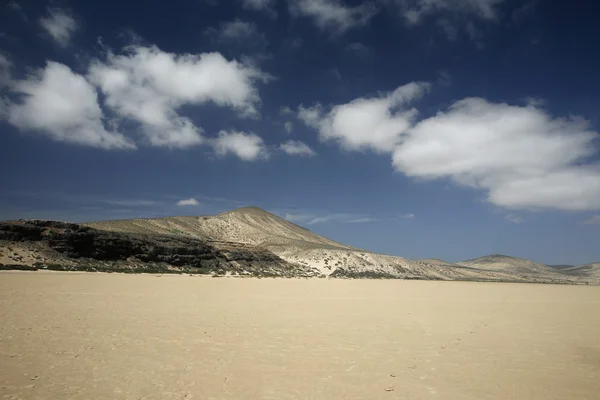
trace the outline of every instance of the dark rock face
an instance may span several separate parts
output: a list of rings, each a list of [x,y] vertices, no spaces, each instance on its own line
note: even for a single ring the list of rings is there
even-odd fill
[[[67,269],[106,270],[107,261],[113,270],[128,270],[122,272],[174,272],[223,274],[230,272],[235,274],[261,276],[315,276],[318,272],[309,268],[289,263],[267,250],[241,245],[217,245],[193,238],[181,236],[129,234],[97,230],[77,224],[52,221],[25,220],[21,221],[0,222],[0,240],[15,242],[41,242],[50,249],[73,261],[74,268],[62,268],[54,264],[50,265],[51,269]],[[93,261],[102,261],[101,266]]]

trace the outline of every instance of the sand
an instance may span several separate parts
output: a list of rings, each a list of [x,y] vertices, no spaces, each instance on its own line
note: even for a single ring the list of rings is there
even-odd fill
[[[487,399],[596,399],[600,390],[600,287],[580,286],[409,281],[249,279],[79,273],[12,272],[0,274],[0,399]]]

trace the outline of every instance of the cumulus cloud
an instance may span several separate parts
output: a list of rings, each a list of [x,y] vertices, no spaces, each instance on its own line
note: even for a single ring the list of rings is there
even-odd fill
[[[487,193],[487,200],[492,204],[509,209],[541,209],[586,210],[600,209],[600,163],[591,161],[591,157],[597,154],[600,135],[589,128],[589,123],[580,117],[555,118],[539,107],[538,103],[530,103],[523,106],[489,102],[480,98],[466,98],[455,103],[447,110],[420,121],[416,120],[417,110],[407,106],[427,90],[428,85],[423,83],[412,83],[399,87],[394,92],[370,98],[358,98],[346,104],[333,106],[329,112],[320,104],[310,107],[299,106],[297,117],[306,124],[316,129],[321,139],[336,141],[344,150],[357,151],[368,149],[383,153],[392,153],[392,167],[408,176],[423,179],[447,178],[460,185],[481,189]]]
[[[315,156],[316,154],[310,147],[301,141],[290,140],[280,145],[280,149],[289,155],[306,156]]]
[[[327,30],[337,34],[341,34],[352,28],[366,25],[378,11],[377,7],[374,3],[368,2],[353,6],[344,5],[340,0],[290,0],[289,5],[290,13],[295,16],[311,18],[320,29]]]
[[[402,140],[393,153],[393,167],[407,175],[424,179],[449,178],[458,184],[485,190],[490,203],[507,208],[550,208],[568,210],[600,209],[600,164],[586,162],[597,150],[598,133],[590,130],[587,121],[577,118],[554,118],[544,111],[532,105],[516,106],[500,103],[492,103],[480,98],[467,98],[457,102],[446,111],[421,121],[402,135]]]
[[[286,132],[286,133],[290,134],[293,130],[293,123],[289,121],[288,121],[284,123],[284,128]]]
[[[177,202],[176,205],[179,206],[198,206],[200,203],[194,198],[191,198],[187,199],[183,199]]]
[[[254,161],[263,158],[268,158],[269,155],[262,138],[253,133],[249,133],[234,131],[223,131],[225,130],[219,132],[218,137],[212,140],[213,147],[218,155],[226,155],[230,153],[234,154],[241,159],[245,161]]]
[[[415,218],[415,214],[411,213],[406,213],[408,214],[404,214],[400,215],[400,218],[403,219],[411,219]]]
[[[517,224],[524,222],[523,218],[520,217],[513,214],[508,214],[504,216],[504,219],[510,222]]]
[[[589,225],[600,225],[600,215],[593,215],[588,219],[582,222],[582,224]]]
[[[47,10],[46,16],[40,18],[39,22],[41,26],[60,46],[65,47],[69,44],[72,33],[78,29],[77,21],[73,17],[68,10],[57,8],[52,8]]]
[[[380,152],[392,152],[400,140],[401,135],[410,127],[417,114],[417,109],[407,107],[410,103],[421,96],[427,91],[429,84],[420,82],[413,82],[396,88],[393,92],[370,98],[358,98],[349,103],[334,106],[327,114],[320,104],[310,107],[300,106],[298,110],[298,118],[306,124],[317,129],[322,140],[332,140],[338,142],[345,150],[363,150],[368,149]]]
[[[95,88],[86,81],[84,77],[74,72],[68,67],[62,64],[54,62],[48,62],[45,68],[39,70],[33,75],[24,80],[12,83],[11,89],[15,94],[20,95],[20,102],[8,104],[7,115],[9,122],[22,130],[29,130],[41,133],[55,140],[108,149],[130,149],[135,148],[133,142],[119,133],[105,129],[103,122],[103,114],[98,102],[98,97]]]
[[[217,105],[234,109],[242,116],[251,117],[259,115],[260,98],[256,86],[256,82],[266,82],[269,76],[253,66],[226,59],[219,53],[185,54],[181,55],[165,52],[155,46],[147,47],[139,45],[133,45],[126,48],[124,54],[114,54],[110,51],[105,60],[95,60],[90,67],[88,75],[89,80],[100,88],[105,97],[105,104],[122,118],[135,121],[140,125],[142,133],[150,145],[177,148],[183,148],[199,144],[203,141],[202,128],[196,125],[188,118],[178,113],[178,108],[184,105],[198,105],[210,102]]]

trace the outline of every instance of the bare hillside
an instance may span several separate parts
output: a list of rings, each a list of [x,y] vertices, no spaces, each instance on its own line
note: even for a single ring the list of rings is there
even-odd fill
[[[371,276],[434,279],[455,279],[464,277],[464,273],[459,269],[448,268],[432,264],[412,261],[403,258],[373,253],[341,244],[314,233],[309,230],[256,207],[246,207],[212,216],[188,217],[171,217],[155,219],[139,219],[95,222],[86,225],[97,229],[121,232],[130,232],[150,234],[177,234],[207,240],[218,246],[221,243],[240,243],[265,248],[287,261],[291,263],[317,269],[321,274],[345,277],[367,277]]]
[[[91,227],[102,230],[143,234],[181,235],[206,241],[217,247],[235,243],[266,249],[293,265],[315,269],[322,275],[336,277],[382,277],[412,279],[514,281],[557,281],[579,279],[575,275],[558,274],[548,267],[525,260],[514,259],[510,257],[496,256],[454,264],[434,259],[416,261],[403,258],[375,253],[344,245],[326,238],[268,212],[255,207],[245,207],[213,216],[173,217],[150,219],[138,219],[96,222],[85,224]],[[512,265],[518,261],[518,266]]]
[[[563,269],[562,272],[570,274],[587,278],[593,278],[600,279],[600,261],[595,263],[585,264],[586,265],[572,267]]]
[[[457,263],[457,265],[480,269],[482,270],[507,273],[528,274],[554,274],[558,272],[549,266],[524,259],[501,255],[490,255]]]

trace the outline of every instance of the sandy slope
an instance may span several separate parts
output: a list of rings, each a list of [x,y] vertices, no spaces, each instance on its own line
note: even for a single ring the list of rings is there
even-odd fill
[[[482,257],[457,263],[458,265],[492,271],[512,273],[531,274],[552,274],[557,273],[557,270],[543,264],[533,262],[529,260],[512,257],[501,255],[490,255],[488,256]]]
[[[598,287],[573,286],[382,280],[218,279],[205,277],[35,272],[31,273],[0,273],[0,399],[129,399],[158,400],[243,399],[247,400],[336,399],[437,399],[478,400],[482,399],[595,400],[600,392],[600,312],[600,292]]]
[[[524,281],[547,281],[578,280],[582,278],[596,279],[596,277],[573,274],[562,274],[546,266],[529,261],[501,256],[494,256],[453,264],[433,259],[416,261],[398,257],[374,253],[341,244],[316,234],[306,229],[256,207],[245,207],[213,216],[189,217],[171,217],[155,219],[140,219],[97,222],[86,224],[94,228],[114,231],[146,233],[176,234],[211,240],[217,242],[234,242],[263,247],[271,251],[286,261],[314,268],[324,275],[355,277],[370,277],[374,276],[445,280],[462,279]]]
[[[565,268],[562,272],[575,275],[584,277],[600,279],[600,263],[589,263],[591,264],[586,264],[582,266],[571,267],[569,268]]]

